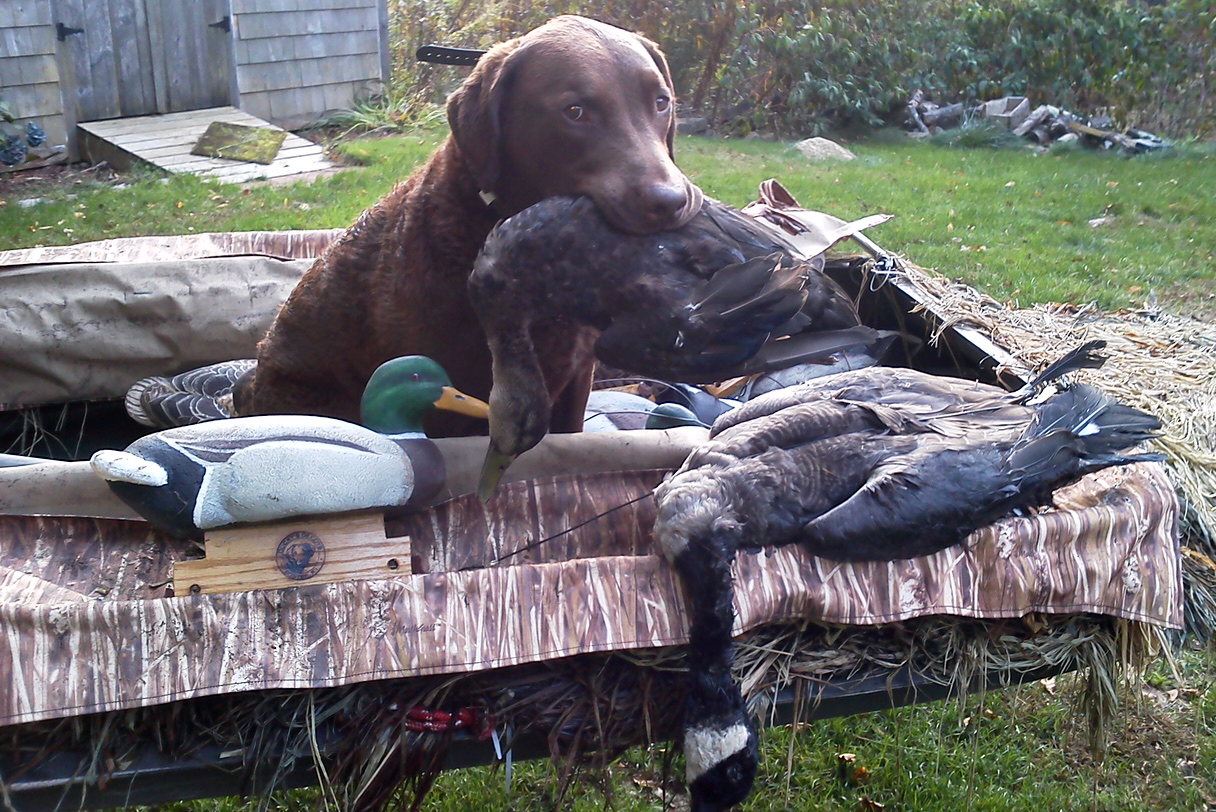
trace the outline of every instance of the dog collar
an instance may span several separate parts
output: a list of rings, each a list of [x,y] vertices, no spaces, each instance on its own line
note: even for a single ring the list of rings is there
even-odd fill
[[[497,199],[496,194],[490,191],[483,190],[479,192],[479,196],[487,207],[493,207]]]

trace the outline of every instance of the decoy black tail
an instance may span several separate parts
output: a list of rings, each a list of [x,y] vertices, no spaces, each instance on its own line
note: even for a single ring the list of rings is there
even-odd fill
[[[1058,393],[1037,407],[1035,417],[1009,454],[1008,465],[1012,473],[1032,488],[1054,489],[1084,474],[1110,466],[1165,459],[1157,453],[1125,454],[1124,450],[1156,437],[1162,425],[1157,418],[1136,408],[1117,403],[1094,387],[1081,385]]]

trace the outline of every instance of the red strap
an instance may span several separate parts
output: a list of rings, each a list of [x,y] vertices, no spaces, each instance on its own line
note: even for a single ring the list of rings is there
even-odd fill
[[[414,707],[407,712],[405,722],[407,728],[414,731],[445,732],[466,729],[478,740],[489,738],[495,728],[495,720],[493,715],[474,707],[464,707],[453,713],[441,710]]]

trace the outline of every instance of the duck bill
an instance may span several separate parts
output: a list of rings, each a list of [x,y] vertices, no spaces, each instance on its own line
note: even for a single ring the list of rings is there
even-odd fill
[[[434,404],[436,408],[483,419],[489,419],[489,406],[484,401],[463,393],[451,386],[443,386],[440,397]]]
[[[505,454],[490,446],[487,452],[483,466],[477,492],[480,499],[485,503],[492,496],[507,469],[515,459],[516,455]]]

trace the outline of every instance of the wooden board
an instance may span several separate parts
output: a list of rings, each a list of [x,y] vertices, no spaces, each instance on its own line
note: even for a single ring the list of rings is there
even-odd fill
[[[289,133],[274,161],[267,165],[194,156],[189,151],[211,123],[216,121],[260,127],[274,127],[270,123],[233,107],[219,107],[171,114],[91,122],[79,125],[79,130],[85,135],[84,146],[91,160],[106,160],[118,168],[125,168],[137,163],[148,163],[170,172],[195,174],[235,183],[265,178],[276,178],[335,169],[334,165],[327,159],[321,146]]]
[[[333,517],[306,519],[223,528],[205,534],[206,558],[178,561],[174,569],[174,589],[177,594],[207,594],[293,587],[365,579],[385,578],[411,574],[409,537],[386,538],[382,512],[362,512]]]
[[[272,163],[287,135],[285,131],[262,127],[254,127],[226,122],[213,121],[191,149],[191,154],[201,156],[253,162],[267,165]]]

